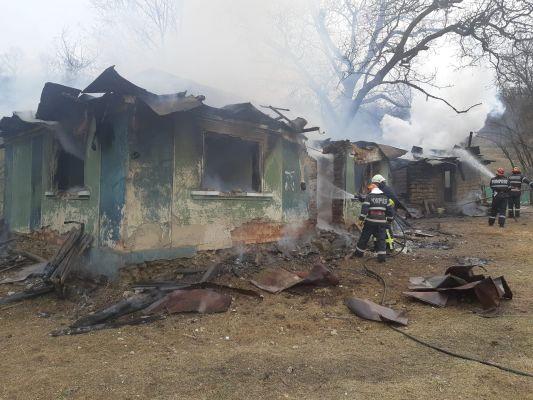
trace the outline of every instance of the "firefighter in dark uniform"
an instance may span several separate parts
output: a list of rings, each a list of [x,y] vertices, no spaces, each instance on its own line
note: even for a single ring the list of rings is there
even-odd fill
[[[359,257],[363,257],[365,248],[366,249],[371,236],[374,236],[377,242],[376,247],[378,259],[379,262],[384,262],[386,258],[386,232],[388,225],[393,221],[393,210],[392,201],[374,184],[370,184],[369,189],[370,193],[366,196],[365,200],[362,204],[361,213],[358,219],[364,223],[362,231],[358,242],[356,246],[356,250],[354,256]]]
[[[507,204],[508,202],[510,187],[509,179],[505,177],[503,168],[497,168],[497,175],[490,180],[490,187],[493,192],[492,204],[490,209],[488,222],[490,226],[494,225],[497,215],[499,226],[503,228],[505,224]]]
[[[508,202],[509,217],[514,218],[520,217],[520,202],[522,191],[522,184],[529,184],[530,187],[533,188],[533,183],[529,179],[522,175],[520,169],[517,167],[513,167],[512,174],[508,177],[510,184],[510,190]]]

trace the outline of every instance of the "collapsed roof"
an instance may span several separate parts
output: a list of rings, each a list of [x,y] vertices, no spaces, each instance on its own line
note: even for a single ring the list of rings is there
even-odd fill
[[[157,95],[130,82],[122,76],[111,66],[103,71],[96,79],[83,90],[49,82],[44,86],[36,114],[14,112],[12,117],[5,117],[0,120],[0,136],[7,137],[27,132],[34,129],[44,128],[51,129],[59,123],[82,117],[88,107],[96,108],[103,103],[108,103],[110,95],[132,96],[147,106],[160,117],[176,113],[190,111],[203,116],[217,119],[243,121],[257,124],[271,131],[285,132],[300,134],[304,132],[304,124],[295,124],[283,122],[280,117],[274,118],[260,111],[250,103],[233,104],[220,108],[211,107],[204,104],[205,96],[193,96],[183,92],[172,94]],[[298,117],[299,122],[306,121]]]
[[[327,141],[322,142],[323,150],[323,154],[334,153],[344,150],[348,150],[352,154],[356,155],[357,161],[364,163],[386,160],[392,160],[405,155],[408,151],[388,145],[373,142],[363,141],[352,142],[348,140],[332,141],[327,140]]]

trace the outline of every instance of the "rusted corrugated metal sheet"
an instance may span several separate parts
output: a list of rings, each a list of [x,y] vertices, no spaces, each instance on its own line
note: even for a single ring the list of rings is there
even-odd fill
[[[398,312],[390,308],[379,305],[369,300],[356,298],[350,298],[345,301],[345,303],[350,310],[359,317],[370,320],[380,322],[392,322],[406,326],[409,320],[400,312]]]
[[[278,293],[282,291],[299,285],[322,286],[333,286],[338,285],[339,281],[338,277],[330,270],[322,264],[317,264],[309,271],[290,272],[283,269],[265,269],[250,282],[254,285],[262,289],[271,293]]]
[[[232,298],[226,294],[222,294],[210,289],[194,289],[190,290],[175,290],[156,302],[146,309],[146,313],[158,313],[164,311],[170,314],[177,313],[193,312],[204,313],[218,313],[227,311],[231,304]]]

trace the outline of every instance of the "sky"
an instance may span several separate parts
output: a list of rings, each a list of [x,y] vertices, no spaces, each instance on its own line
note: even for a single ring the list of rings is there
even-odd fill
[[[294,114],[301,114],[313,124],[321,124],[318,111],[294,95],[295,75],[266,44],[272,31],[273,16],[280,8],[289,6],[297,8],[305,5],[305,0],[183,0],[183,17],[175,34],[167,40],[163,49],[150,50],[143,46],[119,20],[103,24],[88,0],[0,0],[0,54],[15,48],[23,54],[15,89],[10,93],[8,101],[0,105],[0,115],[7,115],[13,110],[36,109],[40,92],[45,81],[54,78],[45,67],[46,61],[55,53],[55,42],[65,28],[70,36],[97,50],[99,64],[91,75],[110,65],[115,65],[119,73],[132,80],[146,71],[159,70],[221,90],[235,97],[235,101],[251,100],[255,104],[269,104],[290,108]],[[382,137],[376,140],[406,148],[415,145],[434,147],[449,147],[467,135],[469,131],[481,129],[486,115],[499,107],[489,70],[482,68],[457,72],[454,65],[454,56],[446,48],[429,58],[426,64],[429,69],[437,69],[439,82],[445,85],[454,84],[442,92],[461,108],[481,102],[482,106],[475,108],[471,113],[458,115],[443,105],[415,94],[410,122],[386,116],[382,123]],[[347,132],[348,139],[356,140],[364,136],[364,132]],[[95,76],[86,76],[85,80],[77,83],[80,88]],[[157,89],[164,91],[166,82],[160,82]],[[326,132],[326,136],[341,138],[334,132]]]

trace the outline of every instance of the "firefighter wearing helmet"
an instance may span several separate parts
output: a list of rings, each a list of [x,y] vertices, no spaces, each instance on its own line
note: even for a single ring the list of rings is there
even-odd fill
[[[391,187],[386,184],[386,178],[379,174],[372,176],[371,182],[377,186],[386,196],[394,202],[394,207],[397,209],[402,209],[408,213],[408,211],[399,200],[394,191]]]
[[[492,190],[492,204],[490,209],[488,222],[490,226],[494,225],[497,216],[498,220],[499,226],[503,228],[505,224],[507,204],[509,196],[510,186],[509,179],[505,176],[505,172],[503,168],[498,168],[496,176],[490,179],[490,187]]]
[[[354,256],[359,257],[363,257],[366,248],[372,235],[376,240],[376,249],[379,262],[384,262],[386,258],[386,233],[388,225],[393,221],[393,203],[389,197],[380,190],[376,184],[372,183],[368,187],[369,193],[363,202],[359,219],[363,223],[363,227],[358,243],[357,241],[356,249]]]
[[[508,177],[510,184],[510,190],[508,202],[508,209],[509,217],[514,218],[520,217],[520,202],[522,191],[522,184],[527,184],[533,189],[533,183],[527,177],[523,176],[519,168],[515,166],[512,170],[512,174]]]

